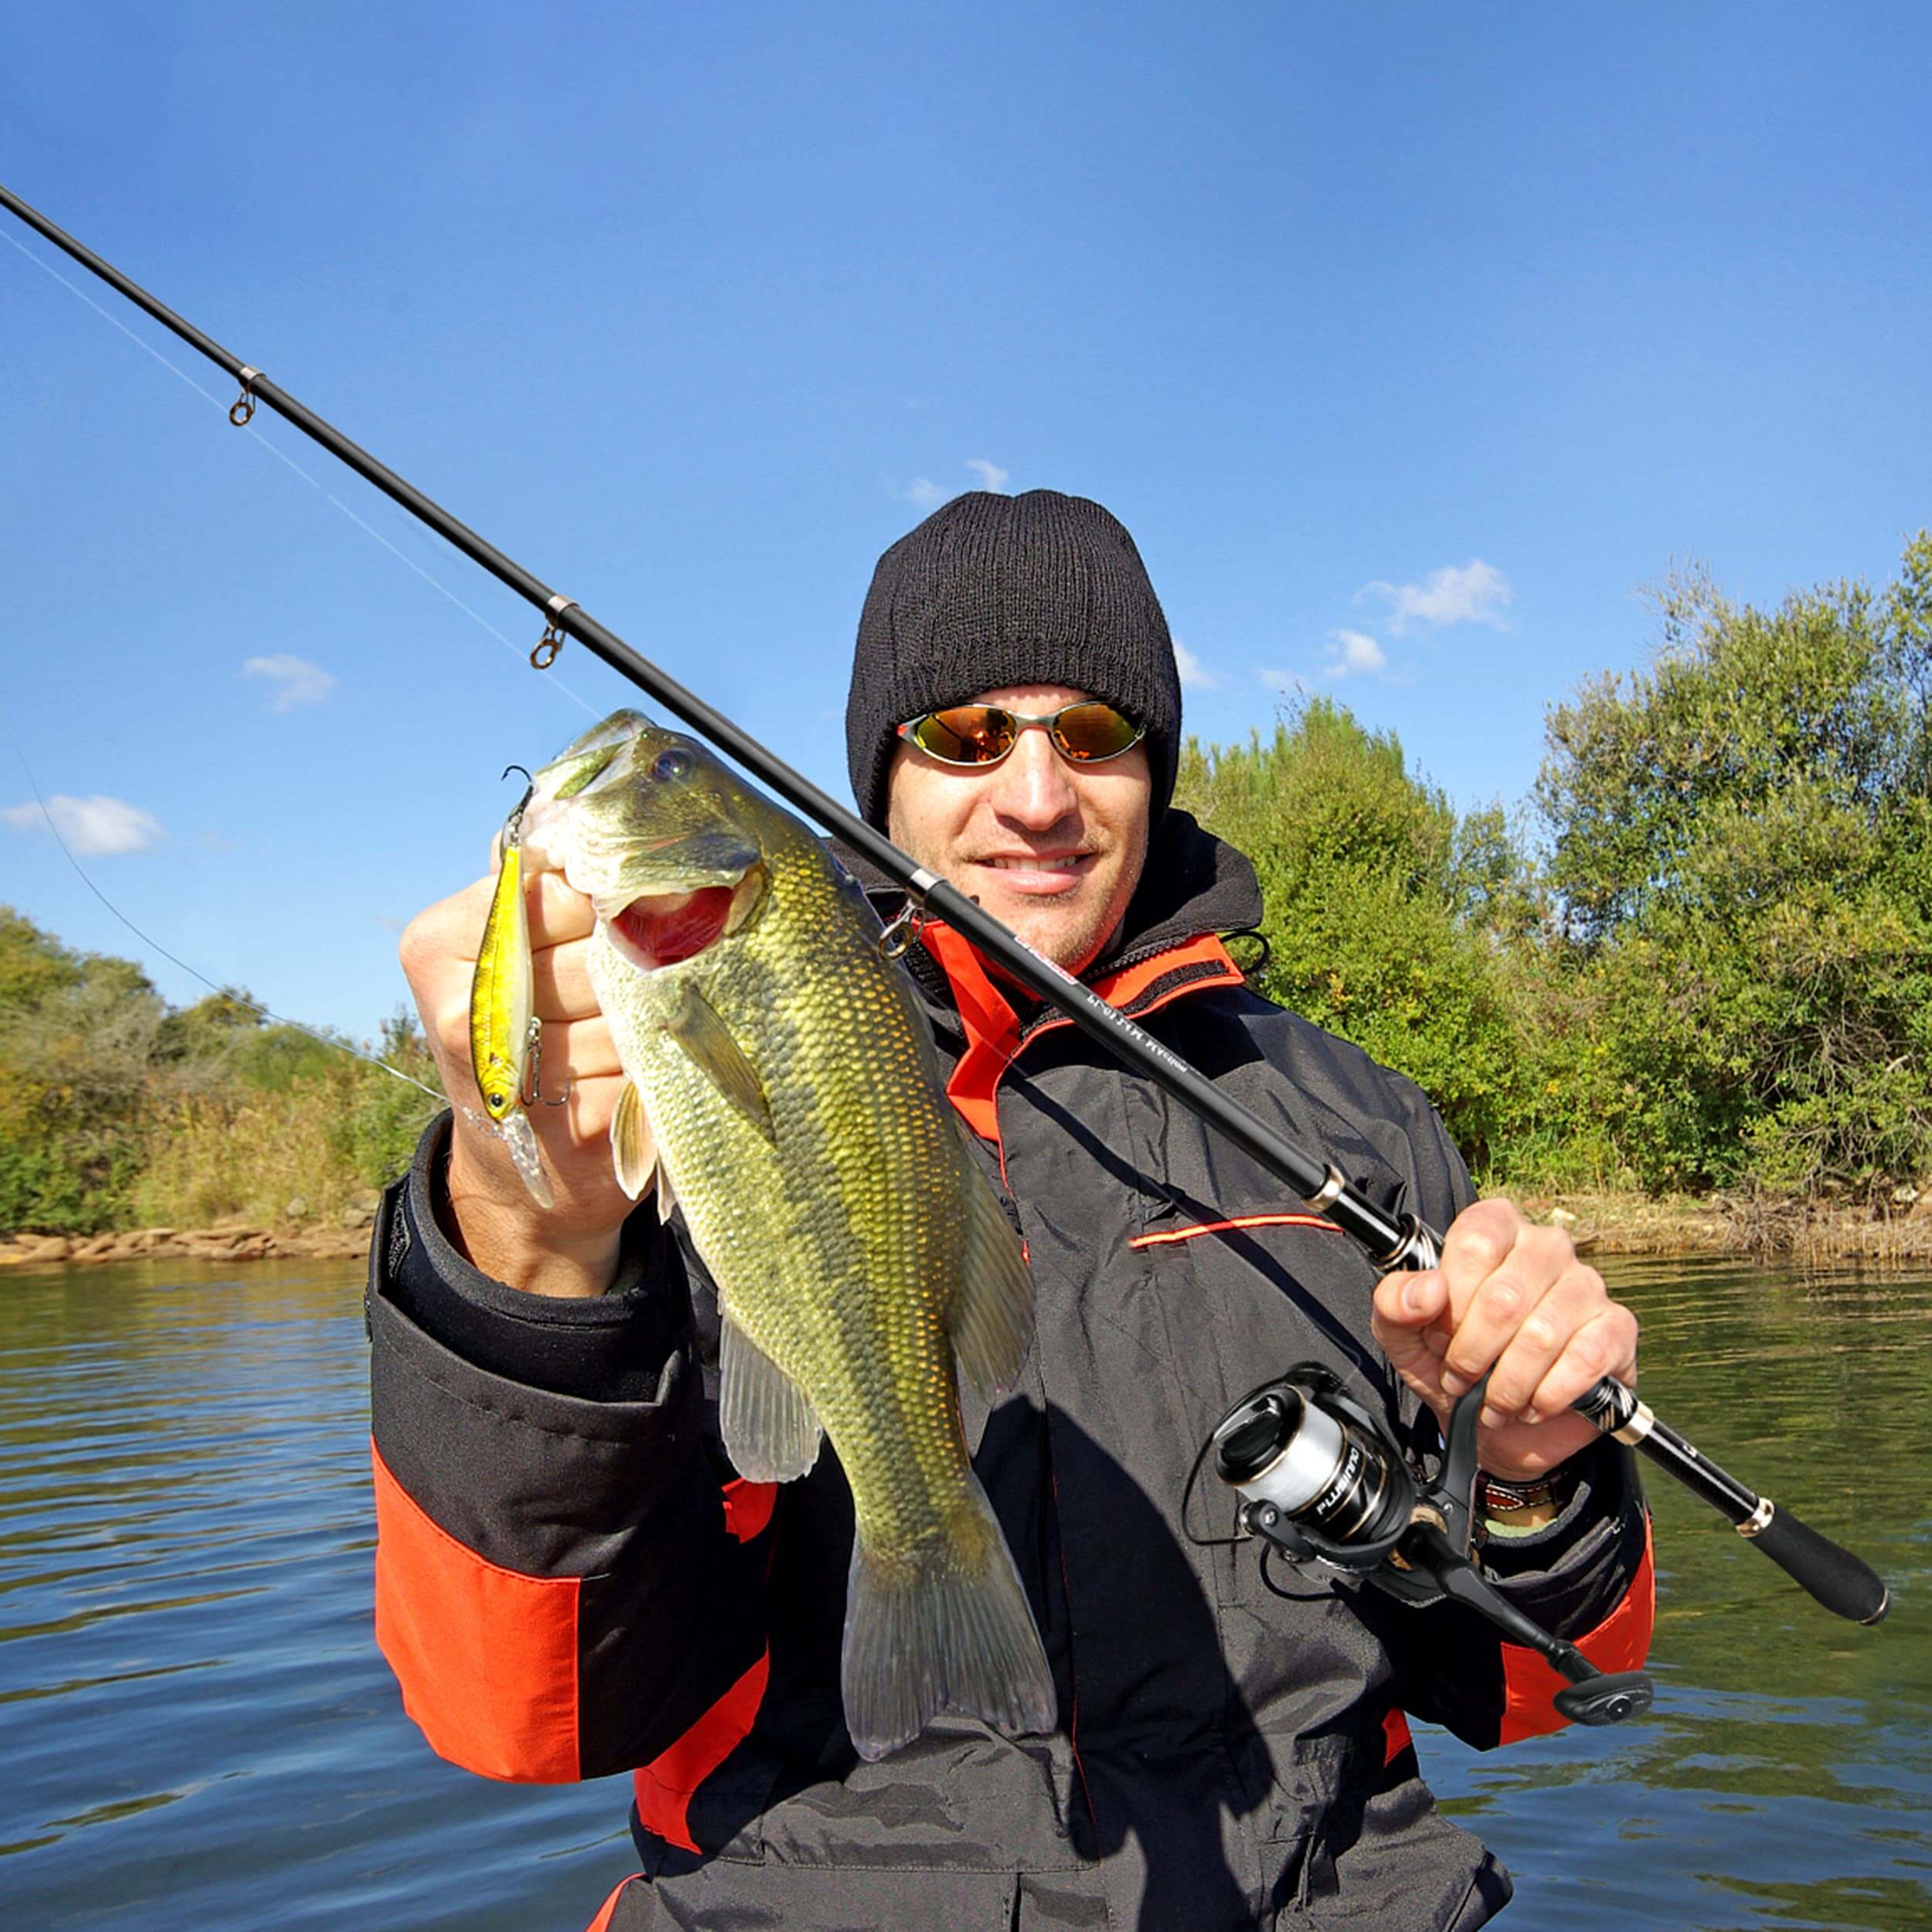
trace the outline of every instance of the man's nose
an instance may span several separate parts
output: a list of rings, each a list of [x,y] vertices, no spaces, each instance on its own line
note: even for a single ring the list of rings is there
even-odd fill
[[[998,768],[995,805],[1002,815],[1032,830],[1043,831],[1060,822],[1075,808],[1078,799],[1066,763],[1056,750],[1044,727],[1029,726],[1022,730],[1012,752]]]

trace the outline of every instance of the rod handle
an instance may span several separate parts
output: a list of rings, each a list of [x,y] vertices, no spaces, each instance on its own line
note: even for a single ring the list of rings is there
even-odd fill
[[[1739,1526],[1740,1532],[1823,1606],[1849,1621],[1869,1626],[1884,1618],[1890,1607],[1889,1590],[1881,1577],[1858,1556],[1813,1529],[1788,1511],[1765,1499],[1762,1507],[1770,1512],[1768,1520],[1753,1533],[1747,1525]]]

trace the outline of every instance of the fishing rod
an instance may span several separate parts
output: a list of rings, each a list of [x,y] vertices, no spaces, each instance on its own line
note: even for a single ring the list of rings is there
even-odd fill
[[[1036,997],[1058,1010],[1119,1060],[1215,1127],[1359,1245],[1380,1273],[1434,1268],[1440,1260],[1441,1236],[1412,1213],[1391,1214],[1356,1188],[1336,1166],[1311,1157],[1070,974],[1041,957],[964,893],[917,864],[884,835],[815,785],[559,591],[493,546],[269,379],[201,331],[2,185],[0,204],[239,383],[230,420],[243,427],[264,403],[536,608],[546,622],[530,662],[546,670],[572,638],[872,865],[907,896],[908,910],[950,926]],[[1604,1432],[1633,1446],[1706,1502],[1828,1609],[1859,1623],[1876,1623],[1889,1608],[1886,1586],[1866,1563],[1718,1468],[1614,1378],[1606,1376],[1571,1405]]]

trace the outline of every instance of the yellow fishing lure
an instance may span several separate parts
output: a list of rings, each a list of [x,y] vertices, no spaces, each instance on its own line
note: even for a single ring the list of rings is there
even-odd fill
[[[532,956],[522,866],[521,824],[531,795],[528,791],[505,823],[498,876],[480,944],[472,982],[469,1019],[472,1066],[482,1107],[533,1199],[546,1209],[554,1204],[526,1108],[540,1039],[540,1023],[534,1014]]]

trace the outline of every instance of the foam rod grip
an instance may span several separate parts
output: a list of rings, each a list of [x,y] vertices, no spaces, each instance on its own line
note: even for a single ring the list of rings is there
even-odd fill
[[[1781,1506],[1775,1506],[1770,1521],[1750,1542],[1784,1570],[1821,1604],[1838,1615],[1862,1624],[1874,1624],[1883,1618],[1890,1607],[1888,1589],[1881,1578],[1859,1558],[1815,1532]]]

